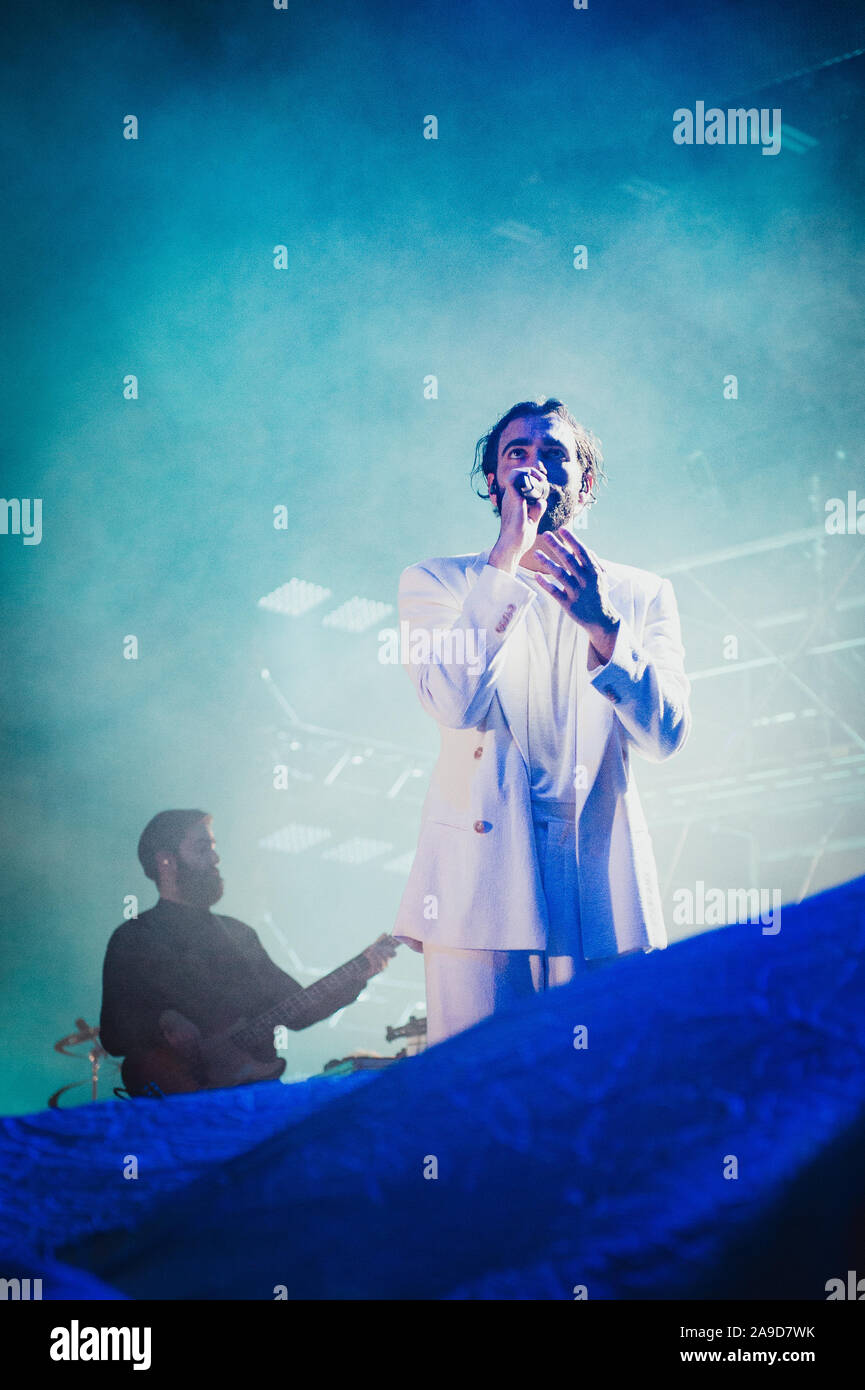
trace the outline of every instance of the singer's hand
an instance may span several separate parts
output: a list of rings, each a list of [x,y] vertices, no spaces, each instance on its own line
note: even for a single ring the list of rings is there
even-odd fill
[[[500,466],[499,478],[502,490],[501,507],[500,534],[490,553],[488,564],[514,575],[521,556],[532,547],[536,539],[539,522],[547,508],[547,500],[528,501],[516,489],[513,481],[515,474],[524,473],[541,483],[546,480],[546,469],[542,462],[537,466],[527,466],[524,460],[520,459]]]
[[[565,610],[576,623],[587,631],[591,645],[588,655],[590,669],[609,661],[612,655],[621,618],[610,603],[607,576],[596,555],[573,537],[566,527],[543,535],[534,553],[545,571],[536,575],[537,581]]]

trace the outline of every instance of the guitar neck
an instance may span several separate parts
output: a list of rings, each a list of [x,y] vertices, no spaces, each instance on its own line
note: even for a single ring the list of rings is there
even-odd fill
[[[299,984],[276,1005],[259,1017],[231,1033],[232,1041],[241,1047],[253,1045],[268,1038],[278,1024],[287,1024],[294,1028],[302,1028],[312,1021],[320,1011],[322,1005],[332,998],[338,998],[349,981],[365,983],[369,973],[369,963],[362,953],[305,988]]]

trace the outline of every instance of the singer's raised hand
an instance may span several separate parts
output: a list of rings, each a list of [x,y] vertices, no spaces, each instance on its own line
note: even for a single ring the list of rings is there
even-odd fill
[[[500,500],[500,535],[490,553],[488,563],[513,575],[522,555],[531,548],[537,537],[538,526],[547,506],[547,500],[528,501],[514,486],[516,475],[525,474],[539,484],[547,484],[546,466],[527,464],[522,458],[501,464],[499,468]]]
[[[581,544],[565,526],[542,536],[534,552],[545,572],[537,574],[537,581],[546,592],[556,599],[574,621],[586,630],[597,658],[591,665],[605,664],[612,655],[621,618],[610,602],[607,576],[596,555]]]

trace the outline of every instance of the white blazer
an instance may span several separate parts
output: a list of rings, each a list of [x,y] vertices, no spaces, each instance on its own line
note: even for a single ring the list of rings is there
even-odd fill
[[[548,922],[534,840],[527,758],[527,642],[524,618],[537,596],[525,583],[488,564],[489,550],[480,554],[434,559],[406,568],[398,586],[401,633],[411,635],[402,656],[415,685],[423,707],[440,726],[441,749],[424,804],[417,852],[400,905],[394,935],[418,951],[427,942],[454,947],[500,950],[545,950]],[[622,617],[611,661],[588,673],[588,637],[578,628],[577,764],[585,769],[575,785],[577,832],[575,837],[584,953],[589,960],[664,947],[667,941],[652,845],[630,766],[631,748],[652,761],[664,760],[684,745],[691,721],[677,607],[671,583],[648,571],[604,561],[611,604]],[[477,661],[454,659],[463,643]],[[436,650],[434,631],[452,633]]]

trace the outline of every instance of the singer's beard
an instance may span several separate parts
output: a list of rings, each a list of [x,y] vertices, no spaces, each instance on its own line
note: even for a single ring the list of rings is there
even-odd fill
[[[191,906],[208,909],[221,898],[224,888],[223,880],[216,867],[201,870],[193,868],[178,857],[177,864],[177,887],[184,901]]]
[[[571,522],[579,510],[579,500],[578,493],[571,487],[560,488],[551,486],[545,511],[539,521],[538,530],[539,535],[556,529]]]
[[[538,525],[538,535],[555,530],[564,525],[569,525],[580,509],[580,493],[568,484],[563,488],[551,484],[546,507]],[[495,494],[498,510],[501,515],[502,493],[497,481]]]

